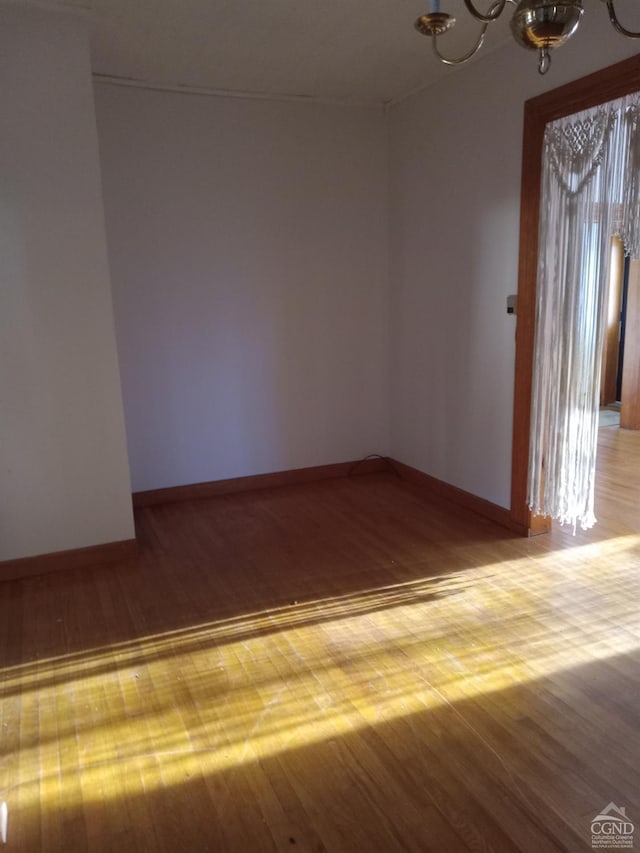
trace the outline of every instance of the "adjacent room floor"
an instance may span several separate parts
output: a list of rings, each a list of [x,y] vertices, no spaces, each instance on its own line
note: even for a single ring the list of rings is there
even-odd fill
[[[561,530],[528,541],[448,503],[435,503],[389,472],[139,510],[140,557],[119,566],[44,576],[1,584],[2,744],[0,798],[8,804],[8,851],[287,851],[531,851],[590,851],[592,819],[612,801],[640,826],[640,518],[640,434],[601,429],[598,528],[587,534]]]

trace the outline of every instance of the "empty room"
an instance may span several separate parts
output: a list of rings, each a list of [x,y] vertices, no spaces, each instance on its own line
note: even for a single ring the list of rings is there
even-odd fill
[[[167,851],[365,853],[402,851],[528,853],[629,849],[640,844],[640,20],[636,0],[427,0],[302,4],[286,0],[0,0],[0,845],[10,851]]]

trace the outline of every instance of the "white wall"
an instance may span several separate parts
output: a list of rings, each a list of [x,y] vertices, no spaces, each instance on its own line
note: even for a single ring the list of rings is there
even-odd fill
[[[509,499],[515,319],[505,313],[505,296],[516,288],[522,110],[524,99],[631,54],[638,46],[611,33],[598,6],[588,9],[578,37],[556,55],[550,75],[538,78],[534,57],[511,45],[393,109],[389,115],[390,149],[387,153],[385,116],[373,109],[211,98],[97,86],[97,103],[121,364],[135,490],[354,459],[371,452],[385,453],[507,507]],[[129,538],[133,533],[85,24],[72,16],[0,5],[0,291],[0,560]],[[390,281],[386,243],[390,221]]]
[[[474,65],[454,72],[442,82],[390,110],[391,207],[390,215],[392,431],[391,452],[398,459],[445,481],[508,508],[510,493],[515,318],[506,314],[506,296],[517,289],[520,187],[523,107],[526,99],[636,53],[639,45],[613,33],[601,3],[587,7],[579,33],[554,56],[551,71],[542,79],[536,71],[536,56],[513,44],[489,55]]]
[[[127,539],[133,536],[130,490],[105,242],[95,124],[90,77],[87,34],[84,22],[67,15],[0,6],[0,231],[0,560]]]
[[[134,491],[343,461],[388,451],[387,189],[385,119],[382,110],[175,94],[97,84],[96,100],[116,323]]]

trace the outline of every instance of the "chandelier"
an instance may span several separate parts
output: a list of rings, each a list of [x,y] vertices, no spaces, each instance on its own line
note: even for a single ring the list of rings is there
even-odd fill
[[[582,0],[493,0],[485,13],[478,11],[471,0],[463,0],[467,10],[481,25],[480,33],[473,47],[465,54],[456,58],[448,58],[442,55],[438,46],[438,37],[450,30],[457,21],[454,17],[440,10],[440,0],[431,0],[430,12],[419,17],[415,23],[416,29],[424,35],[431,37],[433,50],[439,61],[447,65],[460,65],[472,58],[482,46],[488,26],[500,17],[508,3],[516,7],[511,20],[511,29],[516,42],[528,49],[537,50],[539,54],[538,71],[544,75],[550,67],[551,57],[550,51],[564,44],[576,30],[584,10]],[[640,38],[640,32],[629,31],[619,21],[614,6],[614,0],[602,0],[607,6],[610,22],[619,33],[628,38]]]

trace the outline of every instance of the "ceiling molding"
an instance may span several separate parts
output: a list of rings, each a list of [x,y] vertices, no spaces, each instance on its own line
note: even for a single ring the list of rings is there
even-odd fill
[[[58,14],[71,16],[89,20],[93,19],[93,11],[89,0],[85,3],[80,3],[76,5],[64,5],[61,3],[55,3],[45,0],[0,0],[0,7],[32,9]]]
[[[94,82],[102,84],[181,94],[188,94],[209,97],[277,101],[352,107],[384,110],[387,106],[382,100],[367,100],[331,98],[298,94],[287,94],[218,89],[160,82],[119,76],[96,73],[92,75]]]

